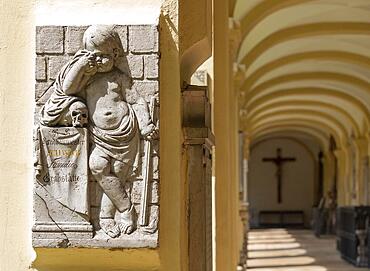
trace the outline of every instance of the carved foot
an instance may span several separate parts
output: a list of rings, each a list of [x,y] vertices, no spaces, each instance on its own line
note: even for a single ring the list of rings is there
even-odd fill
[[[100,226],[103,231],[109,236],[112,238],[115,238],[119,236],[121,232],[120,230],[120,226],[116,224],[116,223],[113,218],[100,218]]]
[[[136,226],[134,222],[135,214],[136,214],[133,205],[131,205],[131,207],[129,210],[125,211],[122,213],[121,214],[120,222],[118,223],[120,231],[123,234],[129,234],[133,233],[136,229]]]
[[[120,224],[119,222],[119,228],[121,233],[124,234],[129,234],[134,233],[132,232],[136,229],[135,228],[133,224],[121,222]]]

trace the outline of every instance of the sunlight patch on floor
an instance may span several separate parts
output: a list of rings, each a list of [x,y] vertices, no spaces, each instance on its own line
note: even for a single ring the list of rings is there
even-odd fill
[[[267,240],[265,239],[272,240],[277,239],[292,238],[292,235],[288,234],[284,234],[278,233],[277,234],[269,235],[264,234],[252,235],[249,236],[249,240]]]
[[[299,256],[301,257],[288,257],[270,258],[256,259],[252,259],[248,260],[248,266],[251,267],[265,267],[286,266],[292,266],[307,265],[315,263],[315,259],[311,257],[303,256]]]
[[[280,250],[260,251],[252,251],[248,253],[248,254],[251,259],[264,258],[283,257],[301,256],[306,254],[308,252],[304,249],[290,249],[288,250]]]
[[[320,266],[292,266],[290,267],[283,267],[265,268],[248,268],[248,271],[325,271],[329,270],[324,267]]]
[[[274,239],[253,239],[248,241],[248,244],[261,244],[278,243],[291,243],[296,241],[296,239],[294,238],[278,238]]]
[[[273,244],[275,243],[259,244],[252,244],[248,245],[248,250],[250,251],[254,251],[259,250],[257,251],[264,250],[269,250],[284,249],[288,249],[299,248],[300,246],[300,244],[296,242],[292,243],[279,243]]]
[[[341,259],[339,254],[335,248],[335,236],[328,236],[319,239],[314,236],[310,230],[264,229],[251,231],[248,236],[248,258],[247,263],[248,271],[355,271],[359,270]]]

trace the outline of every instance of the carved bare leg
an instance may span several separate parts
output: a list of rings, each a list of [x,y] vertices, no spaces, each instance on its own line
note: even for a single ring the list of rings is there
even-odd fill
[[[135,220],[136,214],[134,206],[132,204],[129,206],[131,207],[126,210],[122,212],[120,210],[120,218],[118,224],[120,228],[122,234],[131,234],[136,229],[136,225]],[[129,165],[121,162],[122,161],[115,160],[112,164],[112,169],[117,176],[118,176],[121,181],[122,185],[126,188],[126,194],[127,194],[130,201],[131,204],[131,201],[130,194],[131,187],[127,181],[128,175],[132,173],[130,170],[133,168]]]
[[[101,208],[99,218],[99,222],[100,226],[105,233],[111,237],[114,238],[119,236],[121,232],[120,231],[119,225],[115,222],[114,218],[116,210],[115,206],[109,198],[104,192],[103,194],[101,204]]]
[[[99,184],[102,188],[104,192],[109,198],[117,209],[121,213],[131,208],[131,202],[125,190],[124,186],[120,180],[116,175],[111,172],[111,168],[110,163],[111,158],[109,157],[99,149],[95,147],[90,156],[89,163],[90,169],[94,177]]]
[[[123,185],[121,184],[120,180],[116,176],[110,175],[101,175],[101,176],[98,181],[104,192],[109,198],[113,203],[119,212],[123,212],[127,210],[131,207],[131,203],[129,198],[127,195]]]

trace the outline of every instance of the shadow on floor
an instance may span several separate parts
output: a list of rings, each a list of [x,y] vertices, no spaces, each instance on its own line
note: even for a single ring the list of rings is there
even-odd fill
[[[268,229],[251,230],[248,236],[248,262],[247,260],[248,271],[357,271],[360,270],[342,260],[335,247],[335,236],[316,238],[311,231],[307,230]]]

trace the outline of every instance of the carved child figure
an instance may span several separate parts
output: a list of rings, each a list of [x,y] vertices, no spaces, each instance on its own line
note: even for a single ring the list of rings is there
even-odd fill
[[[73,114],[78,114],[72,110],[78,108],[87,115],[83,107],[86,102],[88,112],[90,136],[92,143],[89,159],[89,166],[92,174],[103,190],[99,220],[101,229],[112,238],[117,237],[122,234],[131,234],[136,228],[135,210],[130,197],[130,184],[128,180],[134,172],[138,164],[140,136],[149,139],[156,138],[158,130],[151,121],[146,101],[142,98],[137,98],[134,104],[129,104],[126,100],[126,91],[132,88],[131,78],[120,68],[123,52],[121,41],[113,26],[98,25],[89,27],[84,34],[83,41],[85,49],[78,52],[71,61],[61,71],[55,84],[55,91],[42,110],[41,115],[41,123],[48,126],[68,125],[71,120],[74,124]],[[72,106],[77,102],[79,106]],[[80,120],[79,125],[83,125]]]
[[[126,93],[132,86],[130,77],[117,68],[118,59],[123,52],[120,38],[113,28],[108,26],[91,26],[84,34],[84,47],[95,56],[95,61],[84,67],[90,72],[94,67],[97,72],[85,90],[87,107],[89,111],[90,121],[89,127],[93,144],[89,160],[89,164],[92,174],[104,191],[101,204],[100,225],[106,234],[114,238],[122,234],[130,234],[136,229],[135,220],[135,210],[130,198],[130,186],[128,179],[134,172],[138,159],[139,152],[140,134],[148,139],[156,137],[157,130],[150,118],[147,104],[144,99],[138,98],[135,104],[131,105],[126,100]],[[118,221],[114,220],[116,211],[118,209]]]

